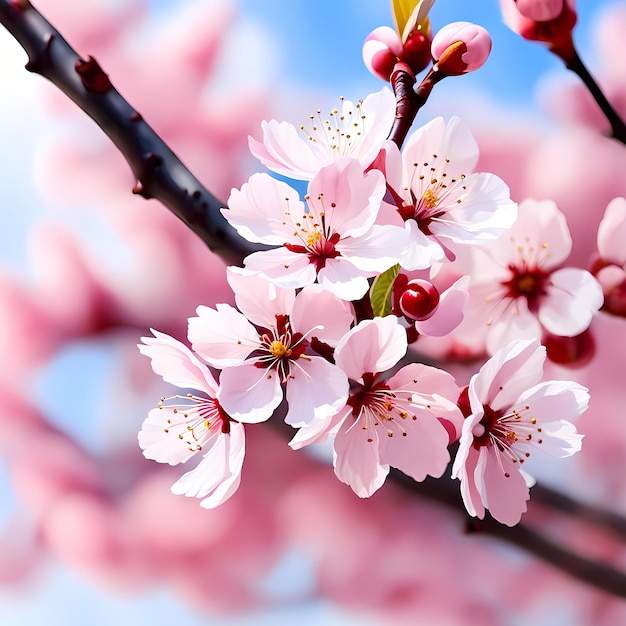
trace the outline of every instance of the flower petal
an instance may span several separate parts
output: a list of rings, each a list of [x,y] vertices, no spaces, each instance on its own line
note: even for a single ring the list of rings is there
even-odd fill
[[[195,356],[189,348],[177,340],[163,333],[153,330],[154,337],[141,337],[143,344],[138,345],[140,353],[152,359],[152,367],[155,372],[163,377],[164,381],[182,388],[190,388],[202,391],[214,398],[217,391],[217,384],[209,369]]]

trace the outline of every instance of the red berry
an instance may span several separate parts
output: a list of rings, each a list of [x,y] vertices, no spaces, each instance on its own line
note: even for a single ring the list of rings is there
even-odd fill
[[[400,297],[399,305],[402,312],[408,318],[419,321],[427,319],[432,316],[438,306],[440,297],[438,291],[430,282],[420,279],[416,279],[408,282],[405,290]]]

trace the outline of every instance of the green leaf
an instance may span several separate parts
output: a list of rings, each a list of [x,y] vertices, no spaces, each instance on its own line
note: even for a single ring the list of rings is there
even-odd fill
[[[383,317],[387,315],[391,312],[392,305],[391,298],[394,282],[400,270],[400,265],[396,264],[376,277],[370,290],[370,300],[374,316],[378,316]]]

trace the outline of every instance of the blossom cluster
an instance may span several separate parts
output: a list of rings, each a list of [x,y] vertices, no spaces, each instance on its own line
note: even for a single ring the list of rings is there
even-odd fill
[[[434,119],[413,133],[402,149],[387,139],[394,117],[395,99],[388,87],[356,103],[345,100],[326,117],[319,111],[299,129],[285,122],[262,123],[262,140],[250,139],[250,150],[271,172],[308,183],[304,197],[287,183],[267,173],[256,173],[239,189],[233,189],[222,214],[244,239],[268,247],[246,257],[243,268],[229,267],[227,272],[236,305],[199,306],[187,329],[191,348],[159,332],[139,346],[164,380],[188,391],[162,400],[145,422],[138,439],[146,457],[176,465],[202,452],[202,461],[173,485],[173,492],[201,498],[203,508],[215,507],[232,495],[239,484],[244,454],[244,424],[266,421],[284,404],[284,421],[296,430],[290,444],[294,450],[332,438],[335,474],[361,497],[368,497],[381,487],[392,466],[418,481],[443,475],[451,460],[449,447],[459,441],[451,475],[459,480],[467,512],[482,517],[486,508],[501,522],[514,525],[524,513],[532,479],[521,469],[535,448],[560,457],[579,451],[582,437],[570,423],[587,408],[587,389],[573,382],[540,381],[546,350],[540,343],[547,335],[572,337],[584,332],[603,302],[602,287],[587,270],[562,267],[572,244],[564,217],[553,202],[528,200],[516,205],[505,183],[493,174],[475,171],[479,148],[461,119]],[[461,344],[469,336],[476,354],[493,355],[463,389],[446,370],[419,363],[405,363],[409,346],[430,336]]]

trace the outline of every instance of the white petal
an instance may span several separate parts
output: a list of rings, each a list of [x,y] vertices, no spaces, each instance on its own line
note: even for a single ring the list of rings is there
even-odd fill
[[[138,346],[141,353],[151,358],[153,370],[169,383],[182,388],[190,388],[203,391],[211,397],[215,397],[217,389],[217,384],[209,369],[183,344],[168,335],[152,330],[155,338],[143,336],[142,340],[145,345],[139,344]]]
[[[375,373],[384,372],[394,366],[404,355],[407,349],[406,331],[398,322],[398,318],[392,315],[383,318],[379,317],[361,322],[344,336],[335,350],[335,363],[344,370],[349,378],[355,380],[361,380],[364,373]]]
[[[233,189],[228,201],[228,209],[221,209],[223,215],[242,237],[252,242],[273,245],[281,245],[286,241],[291,241],[293,237],[293,229],[291,219],[286,216],[291,214],[300,215],[304,212],[304,205],[300,200],[298,192],[285,183],[277,180],[264,173],[259,173],[253,175],[246,184],[242,186],[241,190]]]
[[[550,277],[550,284],[547,295],[541,300],[538,316],[544,327],[550,332],[556,335],[572,337],[579,334],[588,328],[593,316],[602,306],[604,299],[601,285],[588,271],[575,268],[563,268],[552,273]]]
[[[338,342],[349,329],[354,321],[354,310],[350,303],[337,297],[319,285],[311,285],[306,287],[297,295],[290,318],[291,325],[294,331],[302,333],[309,341],[313,336],[332,346],[336,346]]]
[[[268,329],[276,323],[276,314],[289,315],[292,309],[295,299],[295,290],[282,288],[259,276],[237,267],[228,267],[227,272],[227,279],[234,292],[237,306],[249,321],[258,326]]]
[[[299,360],[292,366],[291,373],[293,377],[287,382],[286,396],[289,406],[289,410],[285,418],[285,422],[295,427],[307,426],[318,420],[323,420],[335,414],[346,404],[349,388],[347,376],[339,367],[330,363],[321,357],[310,356]]]
[[[325,289],[342,299],[350,301],[354,301],[358,300],[366,294],[369,288],[367,277],[371,276],[374,272],[367,272],[359,269],[348,259],[341,257],[337,257],[332,259],[328,259],[324,268],[319,271],[318,278],[319,283]]]
[[[235,420],[248,423],[257,423],[269,419],[282,400],[283,396],[278,373],[273,369],[259,368],[255,366],[254,362],[246,362],[241,365],[224,369],[220,376],[220,388],[218,394],[218,400],[225,411]]]
[[[256,252],[246,257],[244,261],[246,269],[259,273],[264,278],[284,288],[297,289],[313,283],[316,278],[316,269],[305,253],[292,252],[283,246],[272,250]]]
[[[259,344],[259,338],[256,330],[245,317],[233,307],[227,304],[217,304],[217,310],[204,306],[197,307],[198,317],[189,318],[188,336],[195,351],[210,364],[218,368],[229,367],[241,363]]]
[[[545,348],[536,340],[517,340],[495,353],[481,368],[477,374],[473,376],[470,385],[470,392],[474,393],[476,398],[481,405],[489,406],[495,411],[511,407],[521,394],[539,381],[543,373],[543,366],[546,356]]]
[[[626,247],[623,245],[626,240],[626,198],[619,197],[614,199],[608,204],[603,218],[599,226],[597,240],[598,250],[603,259],[621,265],[626,264]]]
[[[335,473],[340,480],[349,485],[360,498],[368,497],[381,487],[389,471],[389,466],[380,464],[378,453],[378,444],[376,439],[370,441],[370,430],[362,428],[360,424],[356,424],[348,417],[344,422],[338,432],[334,444],[335,453],[334,458]]]

